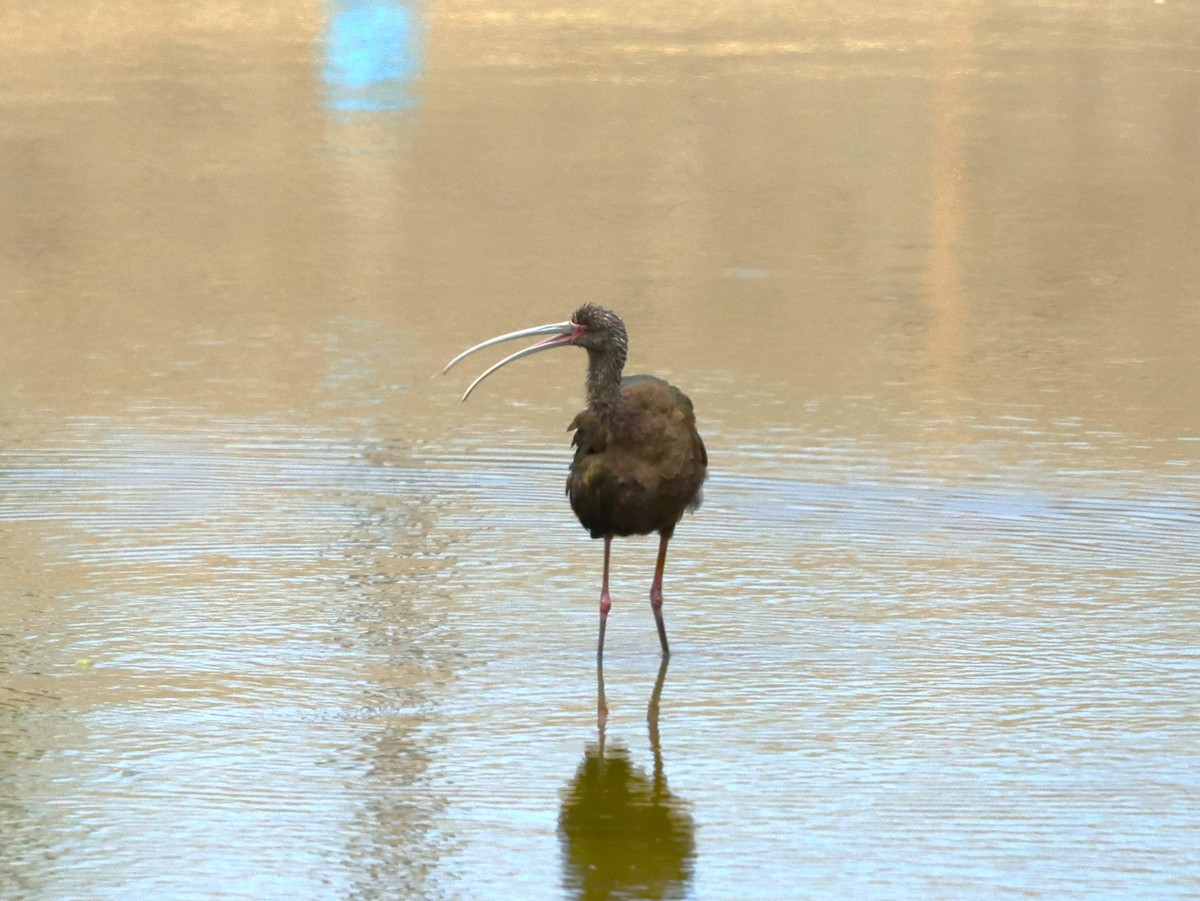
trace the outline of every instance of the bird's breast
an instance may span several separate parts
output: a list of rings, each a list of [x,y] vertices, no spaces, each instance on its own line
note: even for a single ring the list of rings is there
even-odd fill
[[[622,408],[611,422],[603,422],[591,411],[584,410],[573,422],[576,452],[567,481],[567,493],[579,520],[594,536],[639,534],[672,529],[686,508],[695,505],[705,475],[706,453],[695,427],[690,401],[667,383],[651,377],[635,377],[624,387]]]

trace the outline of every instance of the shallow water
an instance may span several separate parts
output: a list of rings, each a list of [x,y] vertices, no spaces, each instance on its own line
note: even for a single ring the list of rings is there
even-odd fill
[[[878,4],[867,14],[832,4],[514,6],[464,1],[426,6],[342,0],[321,6],[221,3],[17,4],[0,16],[9,78],[0,90],[0,200],[0,599],[0,896],[16,898],[368,897],[373,898],[1186,897],[1200,893],[1196,683],[1200,672],[1200,216],[1199,13],[1183,2]],[[494,376],[463,406],[457,396],[486,360],[437,375],[458,350],[498,332],[563,318],[584,299],[615,306],[631,328],[631,368],[668,376],[693,397],[712,461],[704,508],[680,524],[667,566],[666,619],[675,654],[663,672],[647,598],[656,541],[617,541],[601,703],[594,652],[600,552],[565,504],[566,426],[581,402],[582,359],[574,352],[540,355]]]

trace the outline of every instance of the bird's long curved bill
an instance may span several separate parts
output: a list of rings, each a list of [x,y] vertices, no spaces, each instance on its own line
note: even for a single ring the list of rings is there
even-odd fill
[[[507,341],[538,336],[549,336],[533,346],[526,348],[500,360],[485,371],[473,381],[463,394],[461,401],[465,401],[479,384],[490,375],[507,364],[537,352],[572,343],[576,337],[578,328],[574,323],[569,321],[538,326],[509,333],[495,337],[469,348],[450,361],[443,370],[444,374],[466,357],[478,351]]]

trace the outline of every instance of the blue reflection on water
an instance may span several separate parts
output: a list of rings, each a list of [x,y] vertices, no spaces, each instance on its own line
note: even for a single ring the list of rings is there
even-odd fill
[[[415,87],[423,67],[423,22],[410,4],[391,0],[331,0],[324,78],[328,93],[326,103],[328,107],[340,110],[380,111],[415,108],[421,103]]]

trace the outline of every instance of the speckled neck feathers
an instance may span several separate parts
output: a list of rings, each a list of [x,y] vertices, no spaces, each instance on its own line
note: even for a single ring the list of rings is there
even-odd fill
[[[588,350],[589,358],[586,381],[587,406],[603,422],[610,427],[615,425],[621,398],[620,380],[624,361],[624,354],[618,356],[610,352]]]
[[[624,323],[614,312],[598,305],[588,304],[580,308],[572,319],[586,328],[585,336],[578,343],[588,351],[588,364],[586,380],[586,391],[588,407],[602,422],[611,427],[616,425],[621,403],[621,376],[628,354],[628,338]]]

